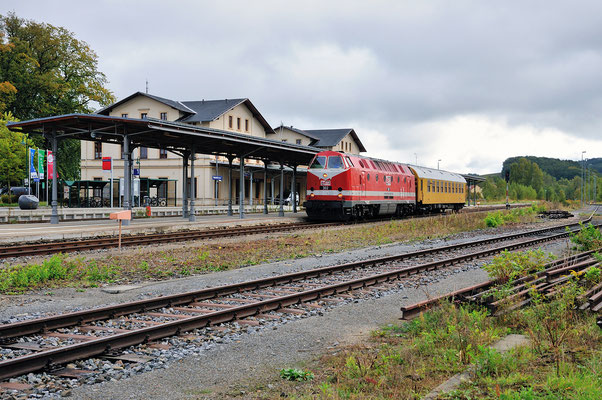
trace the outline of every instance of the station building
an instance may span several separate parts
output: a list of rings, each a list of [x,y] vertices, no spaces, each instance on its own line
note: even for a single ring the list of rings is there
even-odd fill
[[[331,150],[339,150],[356,154],[366,151],[354,129],[305,130],[283,126],[272,128],[251,101],[247,98],[191,101],[175,101],[141,92],[137,92],[97,112],[97,114],[125,118],[162,120],[227,131],[268,139]],[[161,148],[137,147],[133,153],[134,168],[139,171],[140,181],[164,182],[154,193],[142,186],[134,189],[141,203],[144,196],[174,199],[176,203],[181,204],[181,190],[183,182],[181,156]],[[197,154],[195,164],[196,168],[193,179],[187,178],[188,189],[192,183],[198,205],[226,205],[229,197],[228,188],[232,188],[232,197],[238,205],[241,180],[236,168],[232,175],[232,186],[228,180],[229,160],[221,156]],[[256,205],[263,204],[266,196],[273,205],[280,190],[280,165],[268,166],[268,180],[264,183],[264,163],[258,160],[245,159],[244,193],[245,197],[243,204]],[[102,169],[102,157],[110,157],[114,160],[121,160],[123,152],[122,145],[90,140],[81,140],[81,180],[86,181],[107,181],[111,175]],[[301,202],[305,197],[306,168],[299,166],[294,183]],[[284,193],[292,192],[292,170],[285,167]],[[114,162],[113,178],[117,181],[124,176],[123,163]],[[119,185],[115,184],[113,191],[114,198],[119,198]],[[239,165],[239,160],[234,158],[233,165]]]

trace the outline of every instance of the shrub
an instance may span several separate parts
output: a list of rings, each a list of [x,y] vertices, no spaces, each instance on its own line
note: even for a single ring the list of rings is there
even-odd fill
[[[500,255],[493,258],[492,262],[487,264],[483,267],[488,273],[491,278],[504,282],[516,279],[538,271],[542,269],[546,263],[552,259],[553,255],[547,255],[540,249],[535,250],[530,250],[523,252],[510,252],[507,250],[503,251]]]
[[[579,251],[587,251],[595,249],[602,247],[602,234],[599,229],[590,223],[586,226],[582,223],[580,223],[580,228],[581,228],[578,232],[569,234],[571,242],[575,244],[575,249]]]

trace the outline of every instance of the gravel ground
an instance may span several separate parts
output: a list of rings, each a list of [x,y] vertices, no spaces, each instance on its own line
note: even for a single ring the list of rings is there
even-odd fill
[[[157,369],[120,380],[120,376],[100,384],[80,386],[67,393],[74,398],[89,399],[168,399],[223,398],[226,393],[244,395],[256,382],[275,376],[280,368],[295,366],[325,351],[331,351],[341,344],[352,343],[362,339],[372,330],[397,320],[401,315],[398,307],[486,280],[486,273],[479,268],[463,268],[452,274],[444,274],[436,281],[429,282],[428,286],[412,287],[408,285],[402,291],[385,296],[334,307],[323,313],[316,313],[306,318],[290,318],[287,323],[270,325],[269,329],[251,329],[228,340],[221,340],[198,351],[181,353],[181,357],[171,357]],[[495,230],[459,234],[448,240],[435,240],[411,244],[395,244],[296,260],[291,260],[225,272],[149,284],[119,294],[108,294],[99,289],[89,289],[84,292],[68,289],[53,290],[52,294],[25,295],[1,299],[0,322],[40,316],[44,313],[54,313],[134,300],[144,297],[196,290],[205,287],[244,281],[261,277],[380,256],[392,255],[434,246],[475,240],[491,236]],[[565,244],[549,245],[547,250],[564,250]]]

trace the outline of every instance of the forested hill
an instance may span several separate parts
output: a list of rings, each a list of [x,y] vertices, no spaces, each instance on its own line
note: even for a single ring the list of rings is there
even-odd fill
[[[528,160],[537,164],[541,170],[557,179],[565,178],[570,180],[576,176],[580,176],[582,167],[581,161],[562,160],[553,158],[529,156],[507,158],[503,163],[502,176],[504,176],[504,172],[514,163],[518,162],[520,158],[525,158]],[[587,166],[595,170],[599,173],[602,173],[602,158],[594,158],[587,161]]]

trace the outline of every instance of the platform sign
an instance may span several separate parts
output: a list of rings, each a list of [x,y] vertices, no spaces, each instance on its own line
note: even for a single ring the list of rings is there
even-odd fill
[[[133,175],[136,176],[140,176],[140,169],[138,168],[134,168],[133,171]]]
[[[103,157],[102,160],[102,169],[106,171],[111,171],[112,167],[112,158],[110,157]]]
[[[223,180],[223,176],[214,175],[213,177],[212,175],[212,179],[215,181],[221,181]]]

